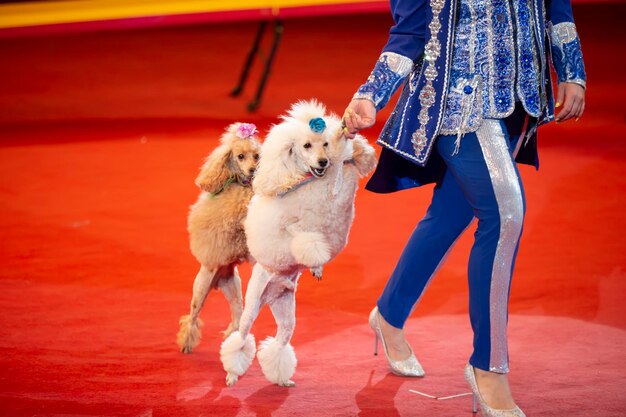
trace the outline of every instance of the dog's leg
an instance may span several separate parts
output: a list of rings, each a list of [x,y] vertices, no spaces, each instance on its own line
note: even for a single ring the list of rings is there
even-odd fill
[[[245,299],[245,306],[240,321],[239,330],[235,331],[228,336],[221,345],[220,354],[220,358],[224,368],[227,373],[226,384],[230,386],[234,385],[237,381],[239,376],[243,375],[249,367],[253,359],[256,352],[256,347],[254,337],[250,332],[253,323],[259,313],[262,304],[261,297],[270,278],[270,274],[259,264],[255,264],[247,289]]]
[[[241,282],[237,267],[234,265],[230,265],[228,271],[227,276],[218,280],[218,288],[222,291],[230,306],[231,314],[231,322],[226,330],[223,331],[224,338],[228,337],[232,332],[239,328],[239,324],[243,309]]]
[[[271,309],[278,326],[276,337],[269,337],[260,343],[259,350],[257,356],[263,372],[268,380],[280,386],[292,387],[296,384],[290,379],[295,372],[297,361],[294,350],[290,342],[292,336],[295,328],[295,284],[298,275],[284,278],[292,285],[285,285],[283,291],[279,296],[269,303]]]
[[[285,229],[293,236],[290,245],[291,253],[297,263],[309,268],[317,268],[327,263],[331,259],[330,249],[327,240],[323,234],[315,231],[305,231],[298,222],[290,225]]]
[[[182,353],[191,353],[192,349],[199,344],[201,337],[201,329],[203,322],[198,317],[201,309],[205,301],[217,271],[216,269],[209,269],[202,265],[194,281],[192,299],[190,305],[190,314],[182,316],[179,321],[180,329],[177,335],[177,343]]]

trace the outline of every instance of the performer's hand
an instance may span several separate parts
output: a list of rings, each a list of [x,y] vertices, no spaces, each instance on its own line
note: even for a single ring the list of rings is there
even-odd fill
[[[584,111],[585,105],[585,90],[580,84],[563,82],[558,85],[556,108],[563,107],[556,116],[556,122],[562,122],[574,117],[577,121],[580,118]]]
[[[353,99],[344,112],[343,119],[345,125],[344,134],[346,137],[351,139],[355,137],[356,133],[360,130],[374,126],[376,115],[376,109],[372,101],[365,99]]]

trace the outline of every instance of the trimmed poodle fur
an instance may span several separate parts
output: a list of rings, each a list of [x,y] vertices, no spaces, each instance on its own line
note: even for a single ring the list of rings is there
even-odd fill
[[[230,379],[227,379],[227,385],[231,386],[235,384],[239,376],[243,375],[249,367],[253,360],[256,352],[256,346],[253,334],[248,334],[244,340],[238,330],[234,332],[221,344],[220,354],[220,358]]]
[[[289,344],[284,345],[274,337],[269,337],[260,343],[257,356],[263,372],[265,376],[269,381],[281,386],[291,386],[295,384],[290,379],[295,372],[297,361],[293,347]]]
[[[225,337],[237,329],[243,308],[241,282],[236,266],[249,257],[243,223],[247,213],[247,206],[252,195],[251,182],[259,160],[260,145],[253,136],[242,138],[237,135],[241,123],[234,123],[228,127],[221,139],[221,143],[209,156],[200,171],[196,183],[202,190],[196,203],[191,206],[188,218],[188,228],[191,251],[201,265],[193,285],[193,293],[189,315],[185,315],[180,318],[180,329],[177,335],[177,343],[182,353],[189,353],[200,343],[202,322],[198,317],[210,289],[220,289],[230,304],[231,314],[231,323],[224,332]]]
[[[320,278],[323,265],[330,261],[345,247],[354,215],[354,201],[359,178],[368,175],[376,164],[375,151],[360,135],[353,140],[347,140],[342,134],[341,122],[337,116],[326,113],[325,107],[315,101],[296,103],[281,122],[272,128],[262,148],[258,170],[253,183],[254,194],[248,208],[248,216],[244,222],[249,250],[256,261],[246,293],[245,308],[241,318],[238,337],[247,336],[261,308],[268,304],[278,325],[276,337],[263,342],[257,356],[267,380],[282,386],[294,386],[291,378],[295,371],[297,361],[290,342],[295,326],[295,292],[299,275],[308,267],[316,278]],[[227,383],[236,381],[238,376],[228,371],[233,365],[224,361],[224,367],[228,372]],[[322,119],[326,129],[313,129],[318,118]]]

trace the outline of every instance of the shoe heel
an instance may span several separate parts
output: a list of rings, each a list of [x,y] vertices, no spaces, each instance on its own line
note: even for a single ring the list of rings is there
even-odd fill
[[[472,394],[473,404],[473,413],[476,414],[478,410],[477,409],[477,404],[476,395],[474,394]]]
[[[376,356],[378,355],[378,351],[379,339],[377,331],[375,334],[375,341],[374,352],[374,356]]]

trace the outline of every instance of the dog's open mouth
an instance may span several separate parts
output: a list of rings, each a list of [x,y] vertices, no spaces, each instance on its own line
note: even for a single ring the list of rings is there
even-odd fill
[[[324,176],[326,171],[326,168],[316,168],[310,167],[310,171],[315,177],[320,178]]]

